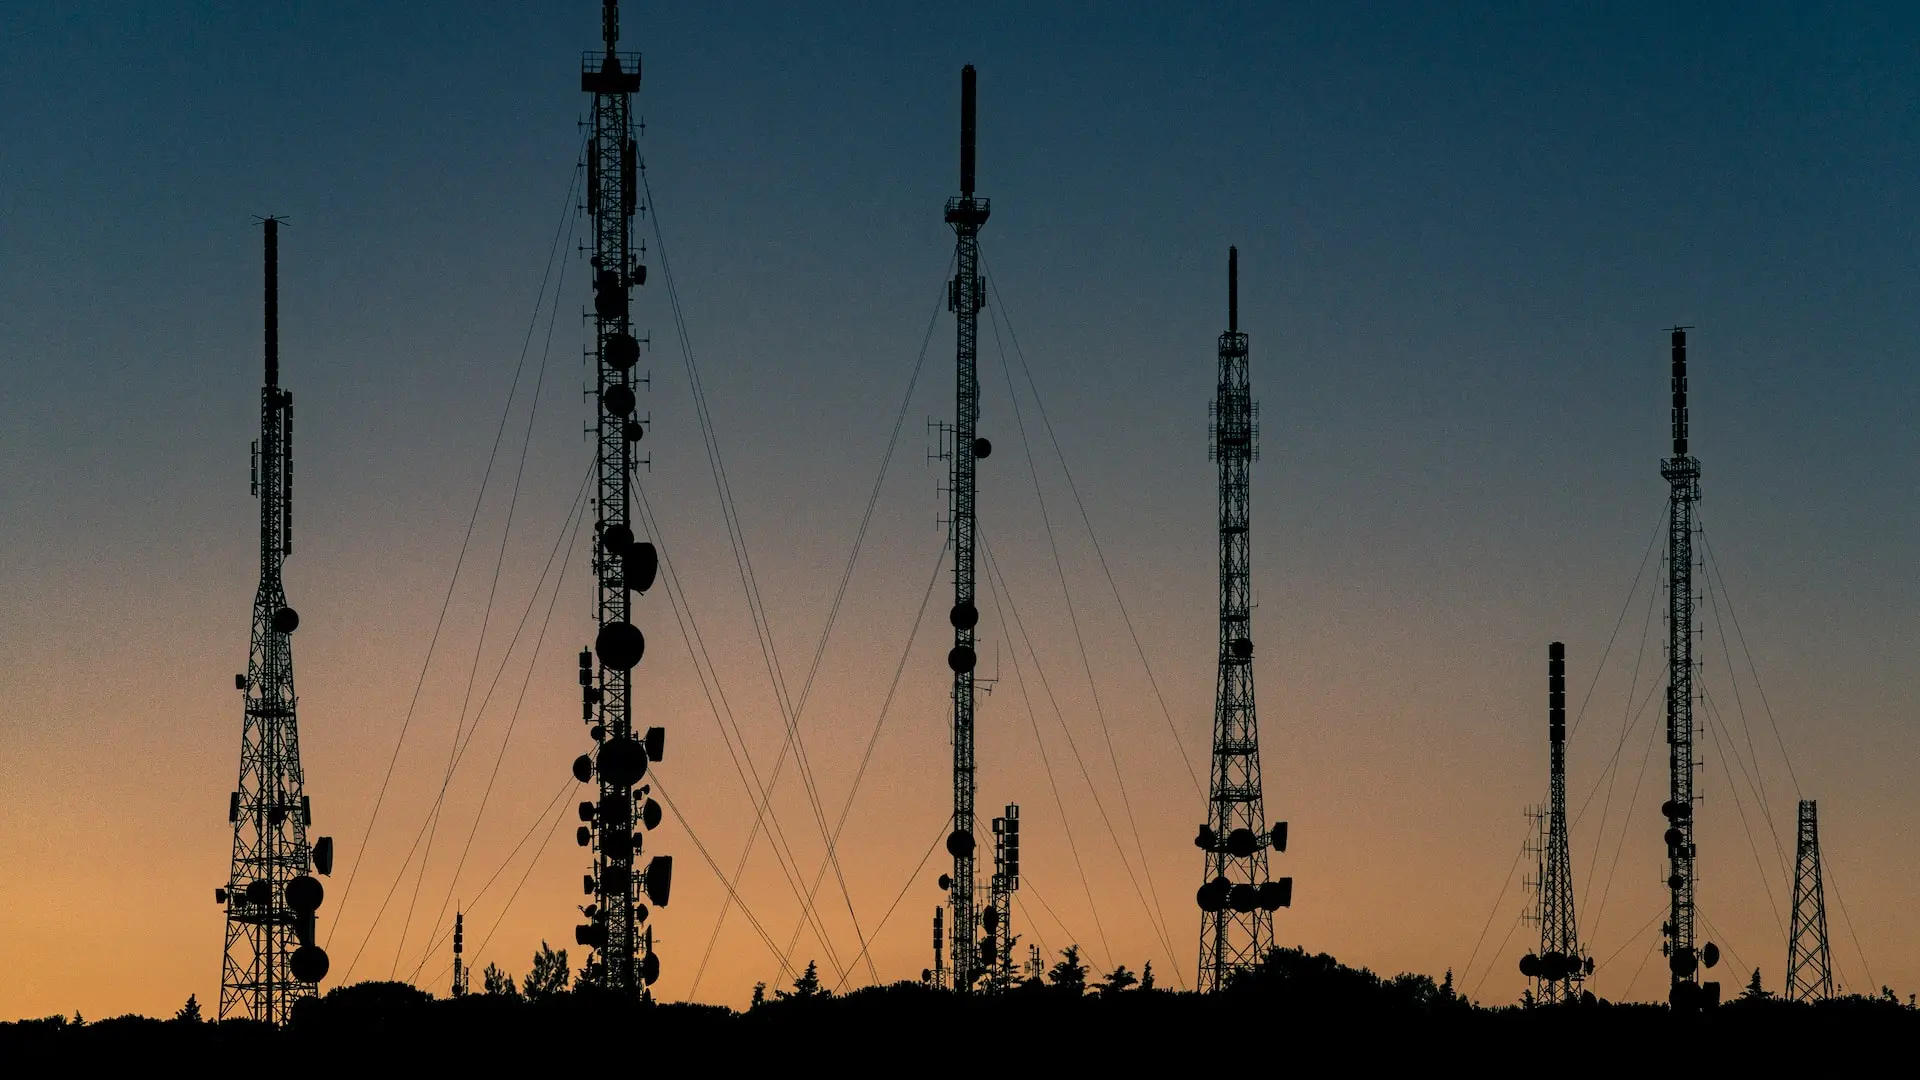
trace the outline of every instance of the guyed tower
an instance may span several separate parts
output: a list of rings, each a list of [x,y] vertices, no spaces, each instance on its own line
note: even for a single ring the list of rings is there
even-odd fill
[[[597,629],[594,648],[578,654],[583,716],[594,748],[573,762],[575,779],[597,786],[597,799],[580,803],[577,842],[592,852],[591,870],[582,879],[583,893],[592,899],[579,910],[587,921],[575,927],[575,943],[592,949],[586,979],[622,996],[637,998],[659,975],[659,962],[651,947],[651,930],[640,930],[650,913],[638,896],[666,907],[671,885],[672,857],[655,857],[636,875],[645,832],[659,826],[663,811],[640,780],[664,754],[664,728],[651,726],[640,739],[634,735],[631,673],[645,655],[645,636],[631,620],[631,594],[651,588],[659,562],[654,545],[635,538],[630,508],[638,442],[645,432],[636,414],[635,377],[642,342],[631,332],[630,295],[647,276],[631,231],[641,182],[631,100],[640,87],[640,55],[619,50],[618,0],[605,0],[602,8],[603,52],[583,56],[580,88],[592,96],[591,134],[586,146],[586,208],[593,230],[591,257],[595,346],[596,538],[591,556]]]
[[[966,993],[988,970],[976,932],[979,914],[975,897],[976,880],[974,706],[975,630],[980,616],[975,601],[975,459],[990,454],[990,443],[977,437],[979,387],[976,370],[978,313],[986,304],[979,271],[978,233],[990,215],[990,200],[975,195],[975,69],[969,64],[962,71],[960,195],[945,202],[945,219],[956,235],[956,275],[949,285],[949,306],[956,316],[956,411],[950,450],[950,523],[955,595],[950,617],[955,639],[948,657],[952,677],[953,815],[946,847],[953,860],[952,872],[941,881],[948,892],[951,976],[953,989]]]
[[[248,671],[234,679],[245,703],[239,781],[228,802],[233,835],[229,879],[214,895],[227,914],[218,1019],[243,1018],[276,1024],[288,1021],[297,1000],[313,996],[329,968],[328,956],[315,940],[315,920],[325,890],[311,872],[331,874],[332,838],[307,839],[312,817],[300,756],[290,636],[299,625],[299,617],[287,601],[281,571],[291,551],[292,394],[279,386],[277,241],[280,219],[264,219],[264,384],[261,392],[261,437],[252,450],[252,485],[260,505],[260,579],[254,603]]]
[[[1229,328],[1218,338],[1218,379],[1210,429],[1210,456],[1217,462],[1219,477],[1219,594],[1218,667],[1207,820],[1194,841],[1205,852],[1204,881],[1197,894],[1201,920],[1198,984],[1202,993],[1223,990],[1235,976],[1257,965],[1273,945],[1272,914],[1291,903],[1292,878],[1269,879],[1268,850],[1286,851],[1287,823],[1266,825],[1252,667],[1253,645],[1250,634],[1250,465],[1258,457],[1258,407],[1251,397],[1248,336],[1238,329],[1237,248],[1229,248]]]

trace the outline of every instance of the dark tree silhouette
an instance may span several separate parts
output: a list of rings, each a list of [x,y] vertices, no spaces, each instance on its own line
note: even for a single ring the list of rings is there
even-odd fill
[[[1753,972],[1751,980],[1740,996],[1742,1000],[1763,1001],[1773,997],[1772,993],[1763,989],[1760,969],[1756,968]]]
[[[1056,987],[1076,995],[1084,994],[1086,988],[1088,971],[1081,959],[1078,945],[1074,944],[1068,946],[1061,951],[1061,959],[1048,973],[1049,980]]]
[[[185,1003],[174,1015],[174,1020],[191,1023],[202,1023],[202,1014],[195,995],[190,993],[189,997]]]
[[[815,961],[810,960],[804,972],[793,981],[793,992],[776,992],[779,998],[810,998],[818,996],[828,996],[826,991],[822,989]]]
[[[530,969],[522,983],[523,992],[529,1000],[540,1001],[567,992],[571,974],[565,949],[554,951],[543,939],[539,951],[533,956]]]
[[[758,1007],[764,1004],[767,986],[763,980],[755,984],[753,988],[751,1002],[751,1007]]]
[[[1143,991],[1153,991],[1156,987],[1154,974],[1151,959],[1145,963],[1140,979],[1139,989]]]
[[[483,974],[483,992],[488,995],[518,999],[520,995],[511,976],[490,962]]]
[[[1103,995],[1124,992],[1137,984],[1140,980],[1123,965],[1119,965],[1098,984],[1098,989]]]

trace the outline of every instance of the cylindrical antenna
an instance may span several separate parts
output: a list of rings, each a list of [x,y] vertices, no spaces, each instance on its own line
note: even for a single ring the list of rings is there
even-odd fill
[[[1685,327],[1672,329],[1672,420],[1674,457],[1685,457],[1688,452],[1688,419]]]
[[[1229,332],[1237,333],[1237,310],[1238,306],[1237,273],[1237,246],[1229,246]]]
[[[619,17],[617,0],[603,0],[603,39],[609,54],[613,54],[619,35]]]
[[[960,187],[964,196],[971,197],[975,189],[976,94],[976,71],[970,64],[963,67],[962,76]]]
[[[264,220],[265,268],[264,290],[265,382],[268,387],[277,386],[278,378],[277,319],[277,229],[279,222],[277,218],[269,217]]]
[[[1549,708],[1550,742],[1557,745],[1565,742],[1565,651],[1563,643],[1554,642],[1549,645]]]

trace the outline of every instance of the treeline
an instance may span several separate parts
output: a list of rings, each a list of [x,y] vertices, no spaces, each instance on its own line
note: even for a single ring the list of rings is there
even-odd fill
[[[1607,1003],[1477,1006],[1455,990],[1451,974],[1384,976],[1300,949],[1277,949],[1220,995],[1168,990],[1146,964],[1138,976],[1124,967],[1096,976],[1071,947],[1044,973],[1034,970],[994,992],[959,996],[918,981],[830,993],[812,963],[785,989],[756,987],[748,1009],[616,1000],[569,970],[565,951],[542,947],[522,979],[490,966],[474,993],[439,999],[402,982],[368,982],[342,986],[301,1004],[283,1031],[247,1021],[208,1022],[192,998],[171,1020],[130,1016],[89,1023],[77,1016],[0,1023],[0,1062],[29,1063],[139,1062],[143,1066],[274,1060],[296,1075],[442,1057],[462,1069],[490,1069],[499,1059],[551,1054],[560,1072],[590,1069],[603,1053],[633,1059],[731,1066],[761,1064],[856,1076],[916,1073],[952,1060],[1099,1062],[1143,1066],[1187,1056],[1208,1072],[1223,1056],[1263,1070],[1279,1060],[1320,1060],[1366,1071],[1391,1061],[1448,1059],[1500,1073],[1499,1062],[1552,1061],[1584,1072],[1607,1059],[1632,1064],[1644,1053],[1681,1053],[1705,1065],[1806,1060],[1836,1064],[1920,1037],[1920,1013],[1888,992],[1806,1005],[1785,1003],[1751,983],[1747,992],[1703,1016],[1681,1018],[1658,1006]]]

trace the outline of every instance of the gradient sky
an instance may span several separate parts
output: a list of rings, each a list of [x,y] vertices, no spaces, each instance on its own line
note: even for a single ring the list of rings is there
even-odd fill
[[[1650,719],[1621,731],[1660,669],[1658,619],[1641,645],[1658,558],[1631,589],[1664,507],[1666,326],[1693,325],[1693,450],[1704,462],[1702,521],[1726,586],[1701,613],[1715,728],[1702,734],[1701,909],[1729,958],[1722,981],[1781,983],[1795,792],[1821,801],[1835,957],[1847,988],[1918,990],[1914,666],[1916,509],[1916,16],[1895,6],[1615,5],[1577,15],[1526,5],[975,5],[964,22],[950,8],[627,4],[623,44],[646,52],[643,148],[692,343],[786,682],[797,698],[947,270],[958,67],[980,67],[980,189],[995,202],[983,243],[1000,333],[1015,332],[1178,732],[1157,706],[1025,383],[1017,424],[1002,356],[983,324],[982,528],[1009,583],[985,604],[979,805],[1023,804],[1026,939],[1192,983],[1202,802],[1181,759],[1205,760],[1214,674],[1214,475],[1204,445],[1227,246],[1237,244],[1265,440],[1254,474],[1255,639],[1269,816],[1291,820],[1295,907],[1276,918],[1277,937],[1385,971],[1454,969],[1479,1000],[1517,998],[1523,810],[1545,791],[1544,646],[1566,641],[1576,707],[1621,624],[1569,753],[1575,806],[1601,790],[1572,832],[1582,925],[1605,997],[1663,997],[1652,918],[1663,904],[1659,753],[1641,770]],[[245,454],[258,422],[260,214],[282,214],[282,377],[297,399],[294,555],[287,565],[308,794],[342,854],[321,917],[337,980],[410,975],[444,993],[449,898],[467,904],[469,959],[521,973],[541,940],[570,945],[581,871],[569,792],[540,820],[582,749],[571,654],[592,635],[579,548],[536,659],[532,647],[554,586],[540,574],[587,462],[582,263],[568,251],[554,330],[534,311],[555,230],[587,228],[563,209],[580,136],[576,55],[597,41],[597,4],[394,4],[13,6],[0,26],[0,970],[0,1015],[169,1013],[190,993],[214,1001],[240,712],[228,678],[243,667],[258,553]],[[663,592],[637,605],[652,646],[638,682],[644,721],[670,730],[659,775],[680,808],[650,842],[679,860],[674,903],[655,917],[664,996],[743,1004],[754,981],[791,978],[736,911],[693,987],[723,891],[693,840],[731,871],[753,811]],[[801,726],[827,819],[839,815],[943,540],[925,423],[952,414],[951,323],[944,312]],[[941,858],[914,872],[948,812],[942,577],[840,842],[851,906],[873,939],[881,978],[918,976]],[[656,253],[638,311],[653,336],[649,497],[755,769],[769,771],[784,729],[723,528]],[[400,866],[439,788],[472,669],[487,700],[420,885]],[[362,848],[534,319],[502,446],[377,826]],[[756,921],[784,946],[801,910],[763,839],[739,888]],[[818,906],[833,951],[803,931],[791,962],[867,974],[833,876]],[[789,771],[774,809],[806,877],[823,851],[812,810]],[[1090,693],[1034,493],[1043,491],[1099,693]],[[523,438],[527,457],[486,637],[480,631]],[[999,629],[1010,597],[1039,653]]]

